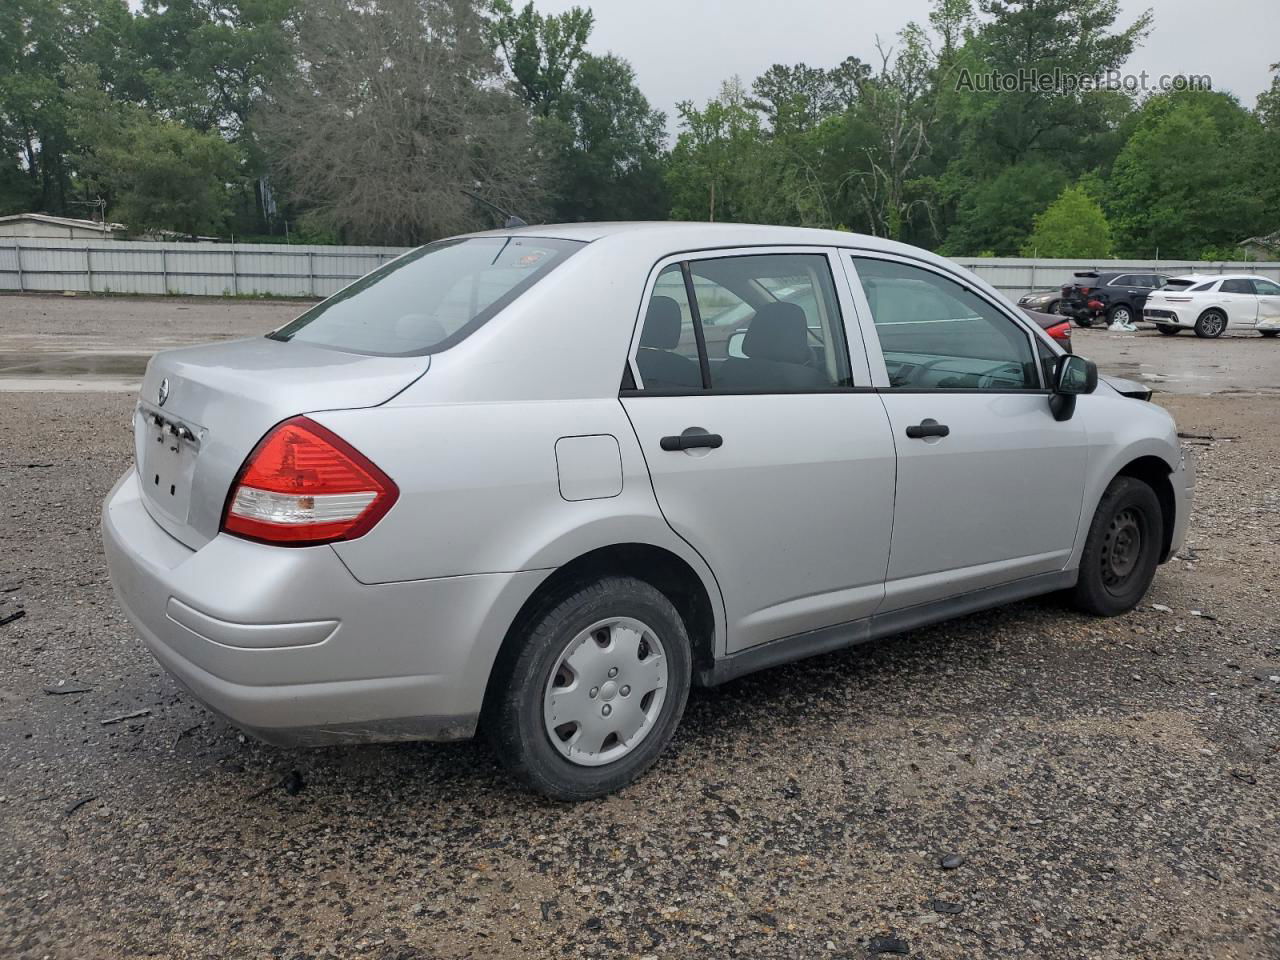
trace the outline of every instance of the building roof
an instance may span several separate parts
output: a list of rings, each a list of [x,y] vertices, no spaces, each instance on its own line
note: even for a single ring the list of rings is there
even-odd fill
[[[104,233],[118,232],[126,229],[124,225],[119,223],[102,223],[91,220],[60,217],[39,213],[21,213],[12,215],[0,216],[0,224],[12,222],[31,221],[68,228],[90,230],[94,230]]]

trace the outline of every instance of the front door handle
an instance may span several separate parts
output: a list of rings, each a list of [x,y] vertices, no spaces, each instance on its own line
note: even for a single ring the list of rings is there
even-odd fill
[[[927,419],[918,425],[908,426],[906,430],[906,437],[913,439],[940,438],[949,436],[950,430],[948,426],[931,419]]]
[[[697,448],[704,448],[717,449],[723,445],[723,439],[721,435],[712,433],[692,433],[688,431],[680,435],[663,436],[659,444],[664,451],[679,451]]]

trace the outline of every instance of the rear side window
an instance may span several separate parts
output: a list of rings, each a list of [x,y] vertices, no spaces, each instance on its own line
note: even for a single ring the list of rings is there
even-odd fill
[[[1252,283],[1248,280],[1234,279],[1223,280],[1221,291],[1222,293],[1254,295],[1254,291]]]
[[[892,388],[906,390],[970,390],[1015,391],[1040,389],[1040,378],[1028,331],[963,285],[935,272],[904,263],[861,257],[852,258],[869,305]]]
[[[848,354],[842,332],[842,323],[828,258],[821,254],[765,254],[710,258],[667,266],[659,275],[644,316],[636,362],[644,392],[673,392],[767,393],[821,392],[852,385]]]
[[[415,250],[367,275],[269,335],[273,339],[304,342],[353,353],[386,356],[415,356],[437,352],[458,343],[584,245],[580,242],[528,237],[484,237],[437,242]]]
[[[1207,282],[1191,287],[1189,292],[1201,292],[1210,290],[1215,287],[1218,281],[1215,280]]]

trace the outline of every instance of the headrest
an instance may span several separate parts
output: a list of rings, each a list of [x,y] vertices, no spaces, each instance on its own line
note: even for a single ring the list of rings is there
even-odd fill
[[[668,350],[678,347],[681,335],[682,317],[679,305],[673,298],[659,295],[651,298],[642,331],[640,346]]]
[[[794,304],[783,302],[774,302],[762,306],[750,323],[742,345],[743,353],[750,358],[800,364],[807,364],[813,361],[813,353],[808,343],[806,316],[802,308]]]

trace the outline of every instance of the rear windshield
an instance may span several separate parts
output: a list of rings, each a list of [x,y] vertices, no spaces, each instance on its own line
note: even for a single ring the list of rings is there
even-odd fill
[[[441,351],[459,342],[584,245],[578,241],[525,237],[487,237],[442,241],[417,249],[375,270],[269,335],[274,340],[295,340],[349,352],[385,356],[415,356]]]

